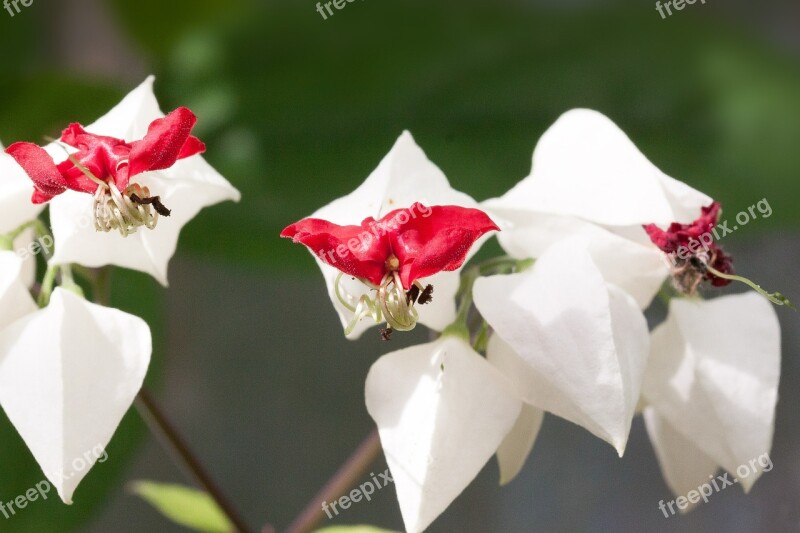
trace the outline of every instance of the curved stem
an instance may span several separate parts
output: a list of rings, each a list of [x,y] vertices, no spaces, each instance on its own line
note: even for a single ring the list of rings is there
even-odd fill
[[[41,284],[38,300],[38,304],[40,308],[46,307],[49,303],[52,292],[54,288],[56,275],[58,271],[58,267],[50,265],[47,269]]]
[[[135,407],[150,429],[152,433],[158,437],[162,445],[175,462],[183,466],[184,470],[208,493],[238,532],[247,533],[253,531],[239,515],[207,472],[189,448],[186,442],[158,408],[147,389],[143,387],[140,391],[135,401]]]
[[[336,500],[357,484],[359,480],[370,468],[380,455],[381,445],[377,429],[372,431],[333,476],[313,498],[287,528],[285,533],[307,533],[313,530],[326,516],[322,506],[322,502],[328,502]]]
[[[166,452],[170,455],[177,464],[206,491],[236,530],[241,533],[250,533],[252,530],[234,508],[189,447],[187,443],[156,404],[148,390],[143,386],[136,398],[134,405],[150,430],[157,438]],[[110,280],[111,267],[105,267],[95,271],[93,279],[93,299],[96,303],[108,306],[110,302],[111,291]]]

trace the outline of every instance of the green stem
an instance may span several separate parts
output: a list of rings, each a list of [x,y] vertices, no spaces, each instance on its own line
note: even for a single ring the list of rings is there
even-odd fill
[[[12,231],[5,235],[8,238],[13,242],[24,232],[29,229],[36,227],[39,225],[43,225],[39,219],[34,219],[21,225]]]
[[[733,281],[738,281],[744,283],[752,288],[775,304],[778,305],[785,305],[793,310],[797,311],[796,307],[791,302],[787,297],[778,292],[770,293],[768,292],[759,285],[748,279],[741,276],[723,273],[715,269],[711,265],[706,265],[705,268],[712,274],[717,277]]]
[[[484,352],[487,348],[489,339],[489,330],[488,323],[483,319],[480,329],[477,334],[473,345],[474,350],[480,353]]]
[[[491,259],[467,269],[462,275],[457,297],[459,297],[459,305],[456,320],[443,330],[442,335],[451,335],[458,336],[470,342],[469,314],[473,306],[473,287],[476,280],[481,277],[499,274],[508,274],[520,272],[529,269],[535,261],[531,259],[516,260],[508,255]],[[475,343],[477,347],[479,342],[488,341],[488,330],[485,334],[487,339],[480,339],[480,333]]]
[[[47,269],[41,284],[41,287],[38,298],[38,304],[40,308],[46,307],[49,303],[52,292],[54,287],[56,275],[59,269],[57,266],[49,265]]]
[[[70,265],[66,264],[67,265],[61,265],[59,266],[61,273],[61,287],[74,293],[85,299],[85,296],[82,288],[75,281],[73,276],[72,269]]]
[[[658,293],[659,299],[664,303],[667,308],[669,308],[670,302],[674,296],[674,292],[668,282],[665,282],[661,287]]]

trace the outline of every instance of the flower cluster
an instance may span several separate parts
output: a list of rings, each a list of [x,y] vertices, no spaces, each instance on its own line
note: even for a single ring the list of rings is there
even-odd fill
[[[70,503],[75,489],[97,459],[87,465],[74,459],[88,460],[84,451],[107,445],[141,387],[150,362],[152,347],[150,327],[139,317],[85,300],[82,287],[90,286],[95,294],[102,291],[97,277],[88,276],[82,285],[74,280],[71,266],[96,267],[116,265],[144,271],[166,284],[167,264],[174,251],[181,227],[202,208],[226,199],[238,200],[239,192],[199,157],[205,145],[189,134],[197,118],[185,107],[163,116],[153,94],[151,76],[106,115],[85,128],[76,123],[66,127],[59,141],[43,147],[23,142],[12,144],[0,158],[0,404],[65,503]],[[41,281],[35,284],[35,261],[23,261],[12,249],[29,244],[34,234],[40,241],[55,245],[54,253],[45,245],[47,271]],[[171,218],[152,232],[136,232],[139,226],[154,229],[158,215],[170,216],[161,199],[173,206]],[[49,203],[51,228],[37,217]],[[81,223],[94,218],[94,225]]]
[[[717,224],[720,203],[659,171],[608,117],[582,108],[566,113],[544,134],[534,152],[532,172],[503,196],[479,203],[455,189],[405,132],[378,167],[357,190],[285,229],[282,235],[310,247],[318,262],[347,335],[354,339],[372,324],[387,322],[389,331],[421,322],[442,335],[436,340],[383,355],[373,364],[366,381],[366,407],[377,425],[407,531],[424,531],[474,478],[492,456],[497,456],[502,484],[516,477],[531,452],[546,411],[575,423],[624,453],[633,417],[642,413],[665,479],[675,494],[686,493],[720,468],[728,470],[770,450],[780,368],[780,332],[775,310],[762,296],[753,292],[704,300],[698,296],[703,281],[716,288],[733,280],[731,259],[714,243],[676,261],[679,248]],[[396,218],[399,209],[430,211],[430,217],[406,218],[377,239],[358,239],[375,222]],[[462,268],[493,230],[507,255]],[[644,314],[658,293],[669,301],[668,318],[650,332]],[[410,313],[421,292],[436,286],[434,301]],[[747,492],[761,472],[742,482]],[[330,249],[349,252],[333,262]],[[789,300],[758,290],[778,304]]]

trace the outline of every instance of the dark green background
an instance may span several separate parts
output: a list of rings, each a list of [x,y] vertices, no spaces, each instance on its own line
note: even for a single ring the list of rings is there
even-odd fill
[[[558,2],[368,0],[353,3],[324,21],[311,1],[36,1],[13,18],[0,10],[0,139],[6,144],[56,135],[68,121],[92,122],[151,72],[164,110],[187,104],[200,116],[196,132],[208,145],[207,159],[243,192],[243,201],[207,209],[184,230],[166,293],[144,275],[116,272],[114,305],[144,316],[155,329],[157,344],[149,379],[168,410],[255,526],[268,521],[284,527],[372,426],[363,405],[363,381],[372,360],[389,349],[369,333],[358,343],[344,341],[312,260],[304,251],[276,237],[283,227],[358,186],[406,128],[457,187],[479,199],[500,195],[528,172],[535,140],[563,111],[589,106],[611,116],[661,169],[720,200],[731,215],[767,197],[774,214],[725,238],[741,272],[752,273],[764,284],[800,298],[797,278],[800,181],[800,47],[798,7],[779,2],[699,2],[663,21],[650,1]],[[796,530],[800,525],[800,455],[797,431],[797,316],[780,311],[784,328],[784,369],[772,473],[765,474],[748,498],[731,488],[687,517],[664,519],[657,508],[658,499],[670,499],[640,421],[635,422],[626,458],[618,461],[609,447],[567,423],[548,417],[532,458],[520,479],[504,489],[495,488],[496,467],[493,463],[433,527],[432,531],[613,530]],[[123,492],[124,483],[134,479],[183,480],[147,435],[133,412],[112,441],[109,460],[95,469],[77,492],[75,506],[36,502],[14,519],[0,522],[0,530],[146,531],[172,528],[144,504]],[[42,479],[34,462],[7,420],[0,420],[0,499],[9,500]],[[401,528],[395,497],[387,488],[373,503],[356,505],[335,523],[369,522]],[[420,332],[392,342],[395,349],[426,337]]]

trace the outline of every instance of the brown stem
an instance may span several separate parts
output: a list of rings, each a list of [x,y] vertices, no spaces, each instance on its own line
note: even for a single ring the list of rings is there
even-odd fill
[[[380,439],[377,430],[373,430],[362,442],[347,460],[306,506],[303,510],[286,529],[286,533],[308,533],[323,520],[326,515],[322,508],[322,502],[334,501],[347,492],[358,483],[359,479],[365,474],[380,455],[381,447]]]
[[[214,500],[220,509],[239,533],[249,533],[253,531],[238,514],[202,465],[196,458],[182,437],[162,413],[148,391],[143,387],[136,398],[135,405],[138,411],[154,434],[158,437],[162,445],[178,464],[182,465],[188,474],[196,480],[199,484]]]
[[[249,533],[253,531],[240,516],[195,456],[184,439],[159,408],[144,385],[135,400],[134,404],[140,415],[166,451],[178,465],[182,466],[188,476],[195,479],[200,486],[208,493],[238,532],[243,533]],[[106,306],[110,305],[111,295],[110,266],[85,272],[94,287],[93,298],[95,302]]]

